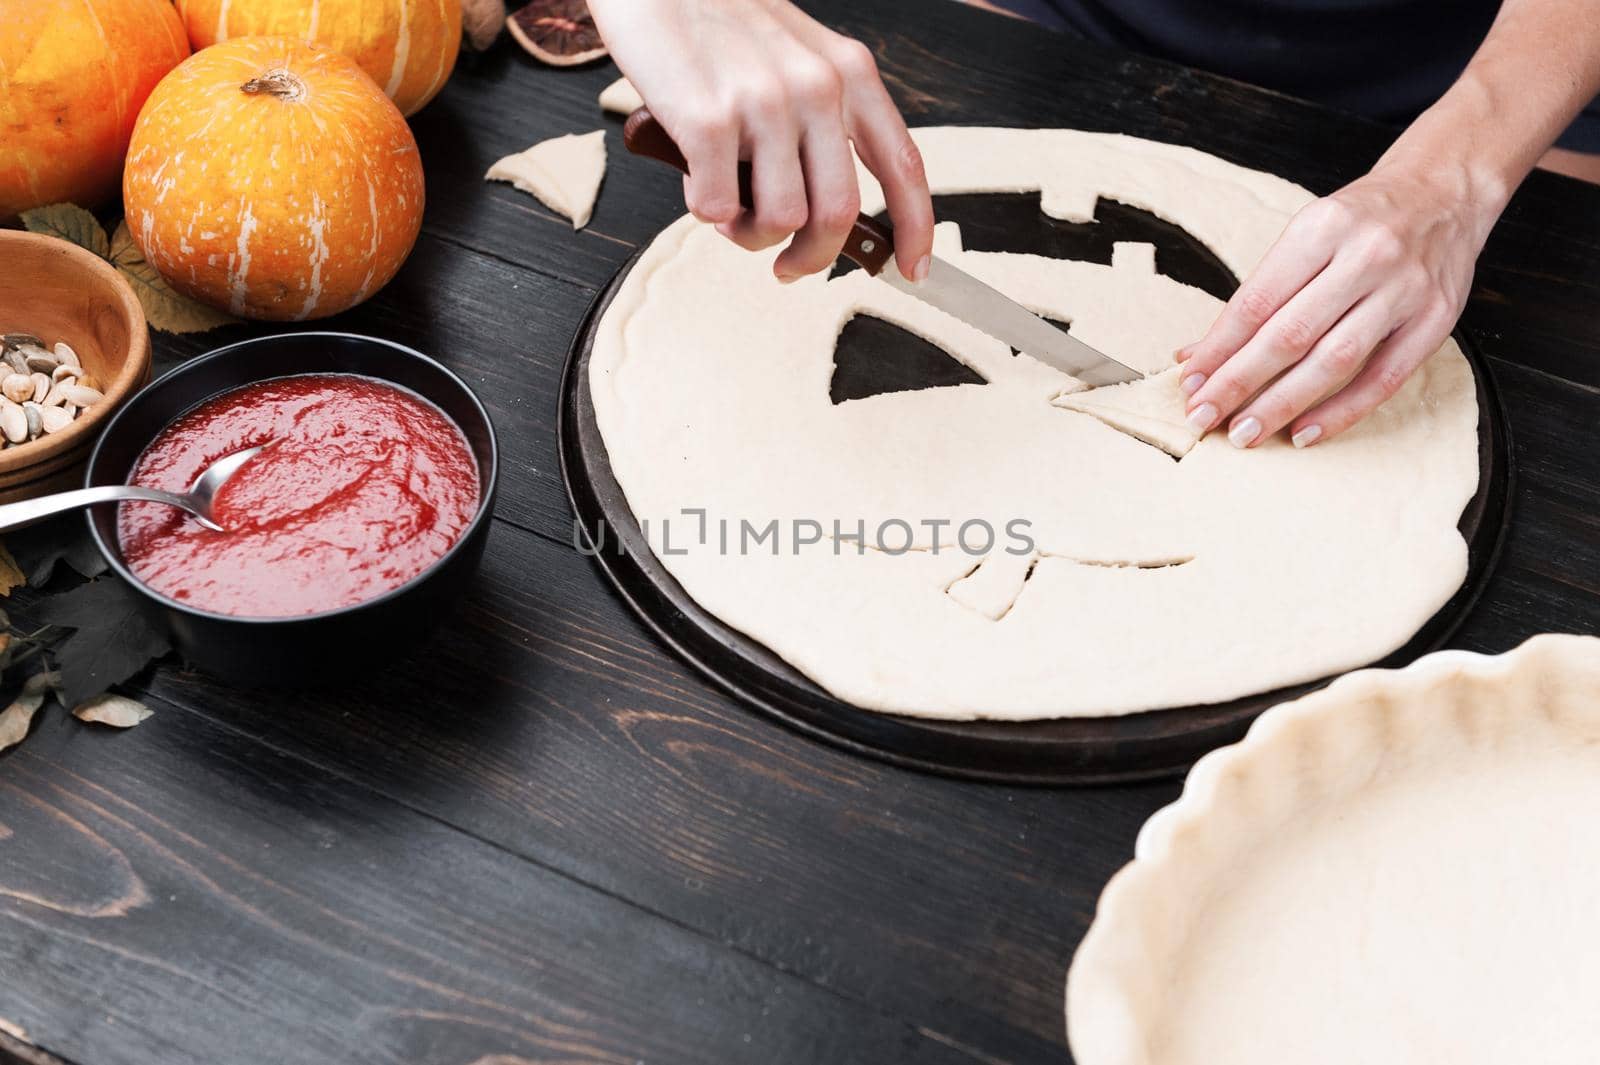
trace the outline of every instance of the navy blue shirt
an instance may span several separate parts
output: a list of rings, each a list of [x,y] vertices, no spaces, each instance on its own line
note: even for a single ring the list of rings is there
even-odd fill
[[[1500,0],[1165,0],[994,0],[996,4],[1089,39],[1163,58],[1392,123],[1406,123],[1435,101],[1451,85],[1483,40],[1497,12]],[[1600,112],[1593,104],[1560,141],[1565,147],[1600,153]]]

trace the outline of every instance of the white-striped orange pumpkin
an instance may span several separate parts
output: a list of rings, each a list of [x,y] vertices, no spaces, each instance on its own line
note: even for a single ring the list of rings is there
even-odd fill
[[[182,26],[168,0],[0,0],[0,222],[33,207],[64,201],[95,208],[118,189],[124,155],[138,110],[157,81],[190,53]]]
[[[149,262],[178,290],[239,316],[291,321],[328,316],[361,302],[390,280],[406,258],[420,230],[425,186],[416,143],[401,113],[354,62],[342,54],[287,38],[256,37],[229,41],[198,52],[161,81],[151,94],[135,126],[124,176],[126,219],[131,236]]]
[[[292,36],[340,51],[359,63],[407,116],[416,112],[441,89],[454,67],[460,43],[462,23],[460,0],[178,0],[178,7],[195,50],[232,38],[261,35]]]

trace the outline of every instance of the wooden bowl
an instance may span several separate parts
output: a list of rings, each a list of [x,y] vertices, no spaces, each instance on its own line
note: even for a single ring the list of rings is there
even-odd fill
[[[41,234],[0,229],[0,333],[24,332],[38,336],[48,348],[63,340],[77,352],[87,372],[95,377],[105,398],[83,412],[64,430],[0,451],[0,502],[9,502],[78,487],[92,445],[114,410],[150,378],[151,351],[145,315],[129,283],[107,261],[69,242]]]

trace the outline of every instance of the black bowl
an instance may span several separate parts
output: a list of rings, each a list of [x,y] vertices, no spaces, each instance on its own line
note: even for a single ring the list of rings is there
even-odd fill
[[[400,587],[360,604],[312,615],[267,618],[237,617],[199,610],[155,592],[132,575],[122,555],[116,529],[117,507],[97,507],[88,515],[92,537],[116,573],[128,581],[186,661],[229,683],[253,686],[296,686],[349,676],[352,666],[369,666],[401,650],[413,649],[464,592],[482,556],[496,492],[498,463],[496,439],[488,413],[465,383],[438,362],[396,343],[353,334],[310,332],[264,337],[226,346],[181,365],[134,395],[110,420],[88,459],[86,486],[125,484],[140,454],[169,423],[207,398],[262,379],[305,373],[361,374],[405,387],[435,404],[461,428],[477,459],[481,490],[479,509],[459,541],[436,563]]]

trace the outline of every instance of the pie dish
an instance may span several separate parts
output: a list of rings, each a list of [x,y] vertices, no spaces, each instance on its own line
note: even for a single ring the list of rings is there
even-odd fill
[[[1180,799],[1152,817],[1138,837],[1135,860],[1111,880],[1070,970],[1066,997],[1068,1036],[1077,1065],[1317,1065],[1322,1062],[1576,1065],[1593,1062],[1600,1043],[1600,638],[1541,634],[1506,654],[1491,657],[1452,651],[1430,655],[1400,671],[1361,671],[1262,716],[1242,742],[1207,755],[1193,768]]]

